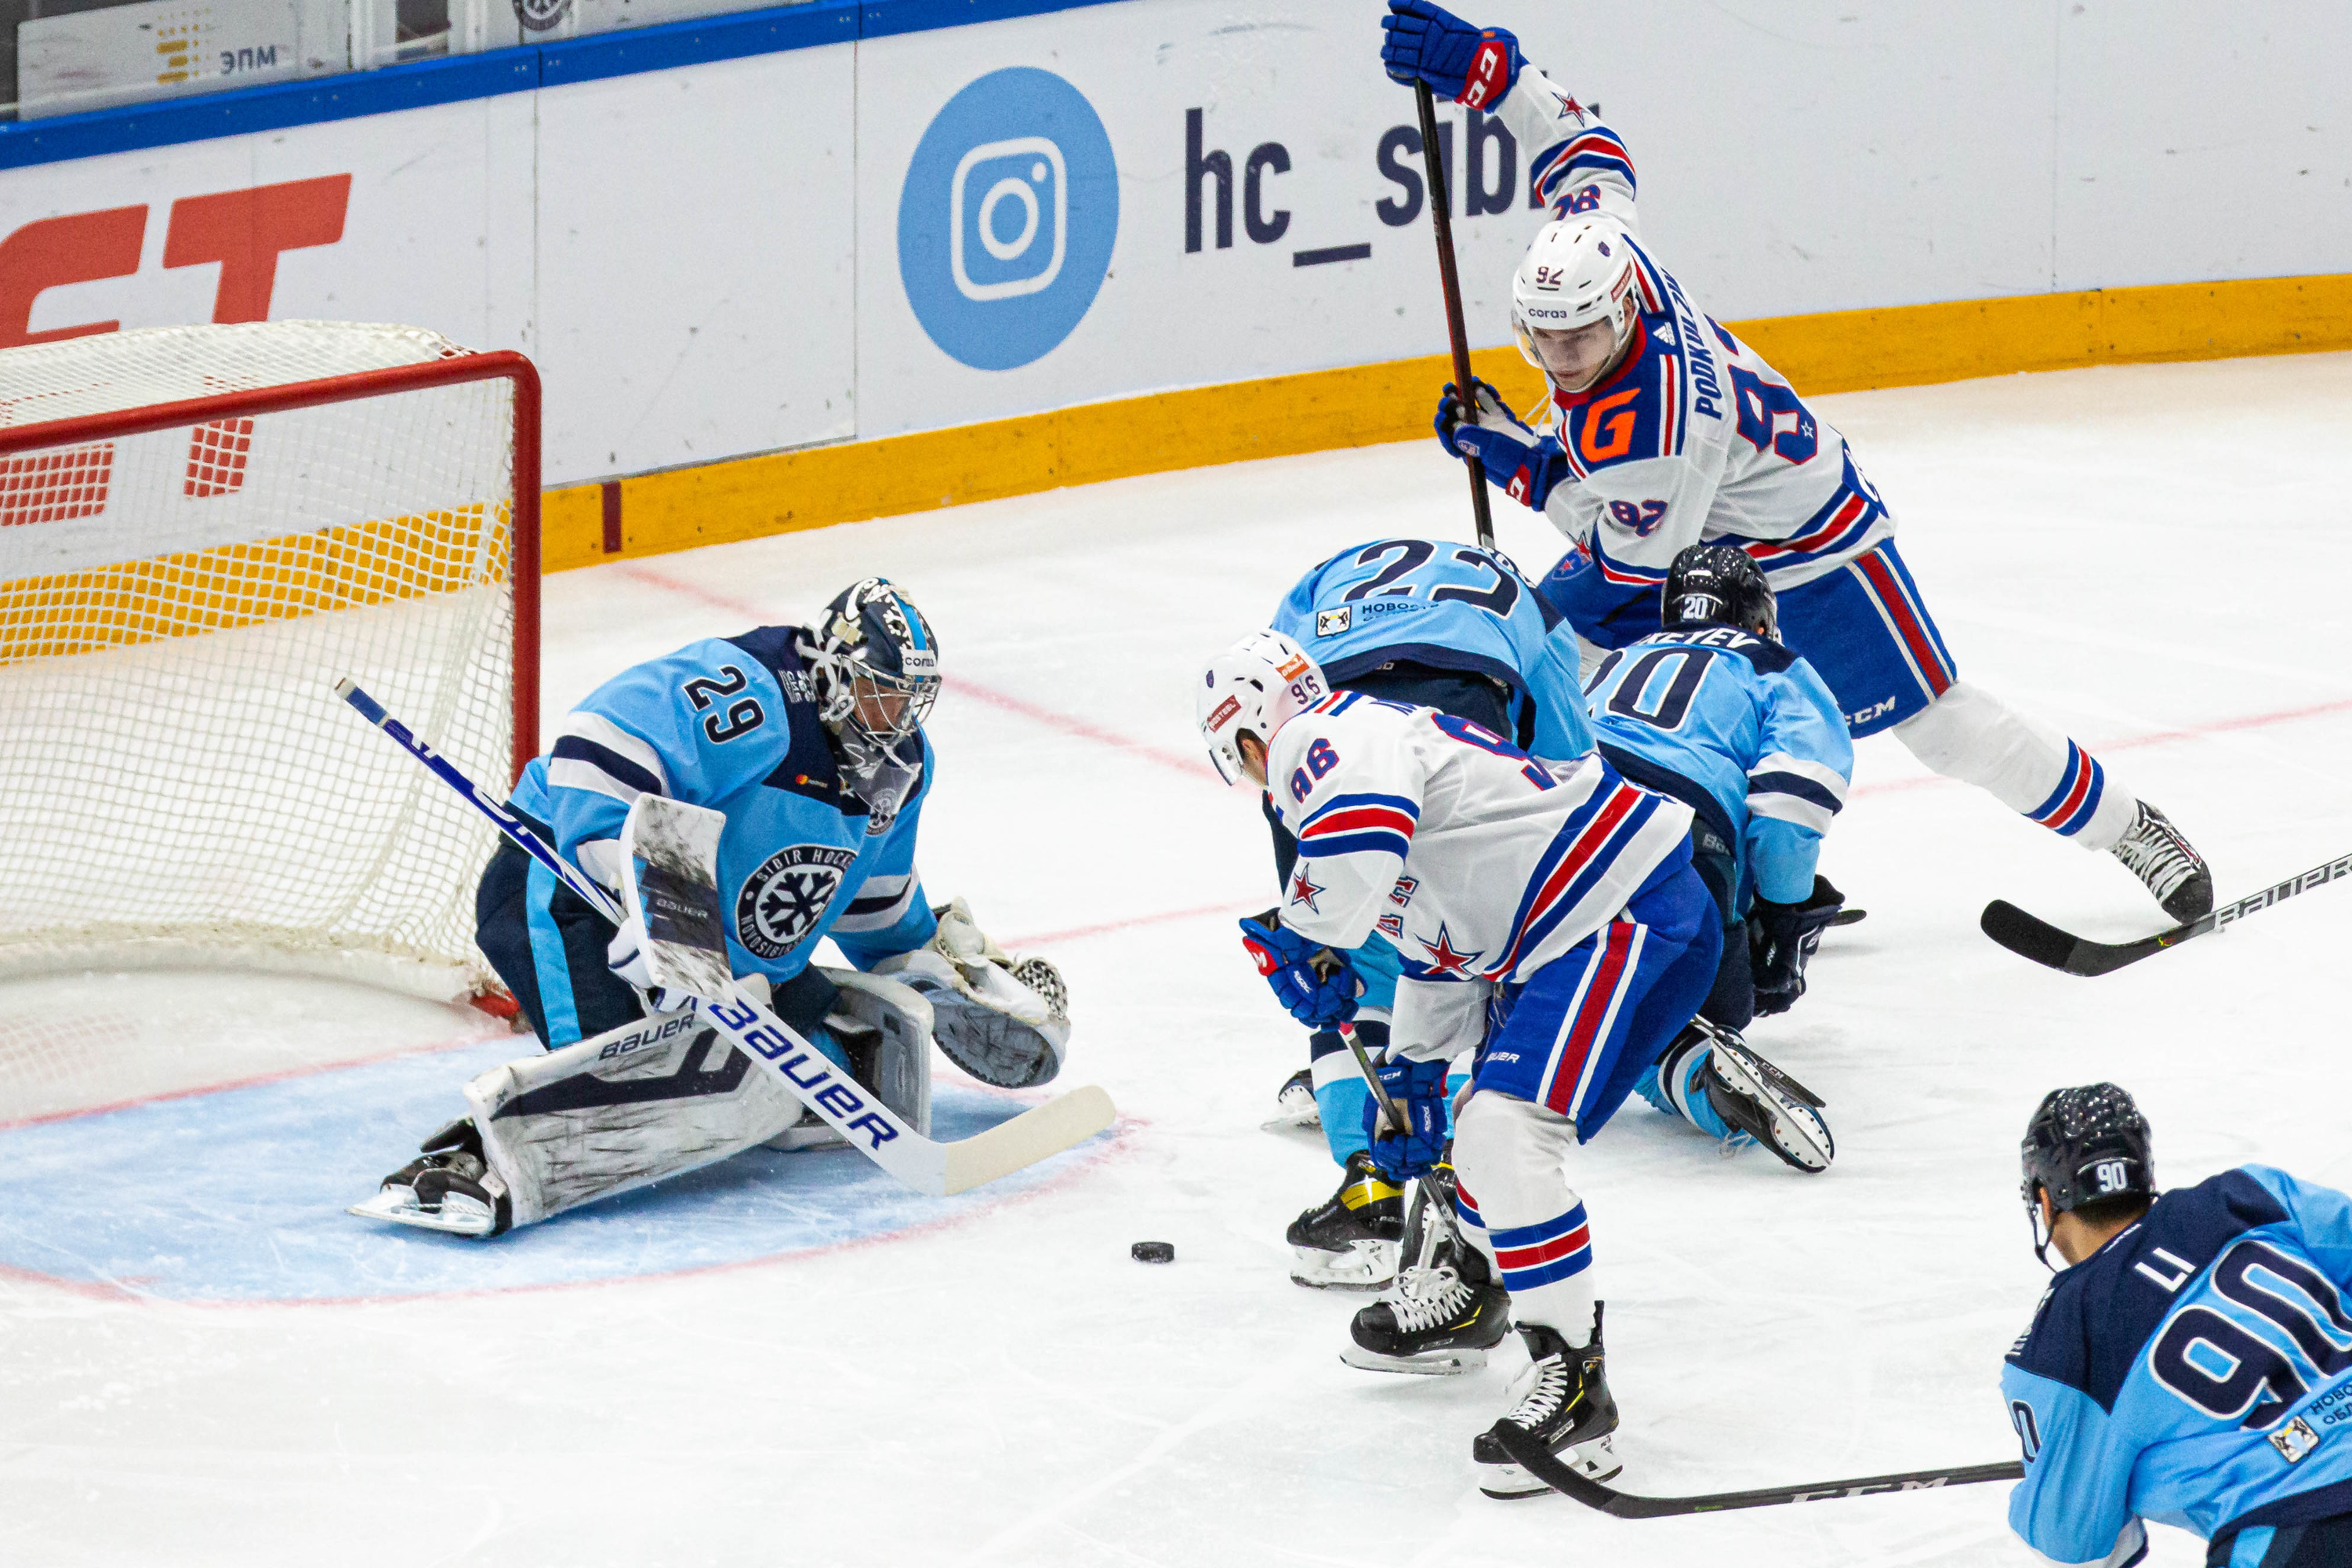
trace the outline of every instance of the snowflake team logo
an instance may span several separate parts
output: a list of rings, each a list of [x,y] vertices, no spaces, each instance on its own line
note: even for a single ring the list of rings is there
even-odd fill
[[[527,33],[541,33],[550,31],[560,26],[571,11],[572,0],[513,0],[513,7],[520,26]]]
[[[823,845],[801,844],[786,847],[767,858],[742,884],[736,909],[736,936],[742,946],[758,958],[772,961],[789,953],[818,926],[856,856],[852,851]]]

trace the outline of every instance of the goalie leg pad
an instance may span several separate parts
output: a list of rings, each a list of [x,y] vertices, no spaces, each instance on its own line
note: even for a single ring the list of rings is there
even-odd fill
[[[897,981],[851,971],[827,969],[823,973],[838,989],[824,1026],[845,1048],[852,1076],[873,1089],[883,1103],[926,1137],[930,1135],[930,1057],[933,1041],[933,1008],[919,992]],[[813,1111],[803,1110],[797,1122],[765,1142],[767,1148],[790,1151],[841,1142],[839,1135]]]

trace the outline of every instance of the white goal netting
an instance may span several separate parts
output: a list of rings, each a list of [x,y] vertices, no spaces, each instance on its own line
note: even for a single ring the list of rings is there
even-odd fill
[[[211,962],[343,973],[433,994],[461,994],[488,975],[472,939],[472,889],[495,835],[474,812],[336,698],[333,682],[349,675],[489,791],[509,784],[516,718],[516,382],[497,377],[387,391],[318,387],[304,406],[241,415],[215,406],[169,429],[111,435],[102,422],[127,411],[421,364],[452,370],[468,353],[422,330],[335,323],[271,322],[128,331],[0,351],[0,974]]]

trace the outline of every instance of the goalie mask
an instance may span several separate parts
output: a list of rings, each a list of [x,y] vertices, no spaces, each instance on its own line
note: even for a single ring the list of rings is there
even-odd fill
[[[1524,255],[1512,283],[1512,321],[1518,348],[1528,362],[1543,371],[1557,392],[1572,395],[1591,389],[1617,365],[1639,314],[1633,247],[1624,227],[1614,220],[1594,215],[1556,220],[1538,232]]]
[[[887,579],[871,576],[843,591],[803,634],[801,643],[822,721],[835,737],[858,795],[878,812],[886,806],[873,793],[895,775],[910,784],[920,762],[920,747],[903,744],[916,736],[939,691],[941,673],[935,638],[920,613]],[[887,815],[894,815],[903,784],[887,803]]]
[[[1286,635],[1270,629],[1252,634],[1209,662],[1202,689],[1196,689],[1196,714],[1213,762],[1229,786],[1246,777],[1238,746],[1239,737],[1246,731],[1265,746],[1283,723],[1331,692],[1320,668],[1297,643]]]

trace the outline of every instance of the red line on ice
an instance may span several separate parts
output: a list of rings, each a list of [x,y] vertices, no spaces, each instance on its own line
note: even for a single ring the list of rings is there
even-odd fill
[[[976,700],[1076,738],[1087,740],[1165,766],[1204,782],[1222,784],[1213,770],[1202,762],[1115,732],[986,686],[961,675],[951,675],[942,682]],[[740,615],[759,625],[774,625],[775,609],[743,598],[715,592],[633,563],[615,563],[606,569],[635,581]]]

